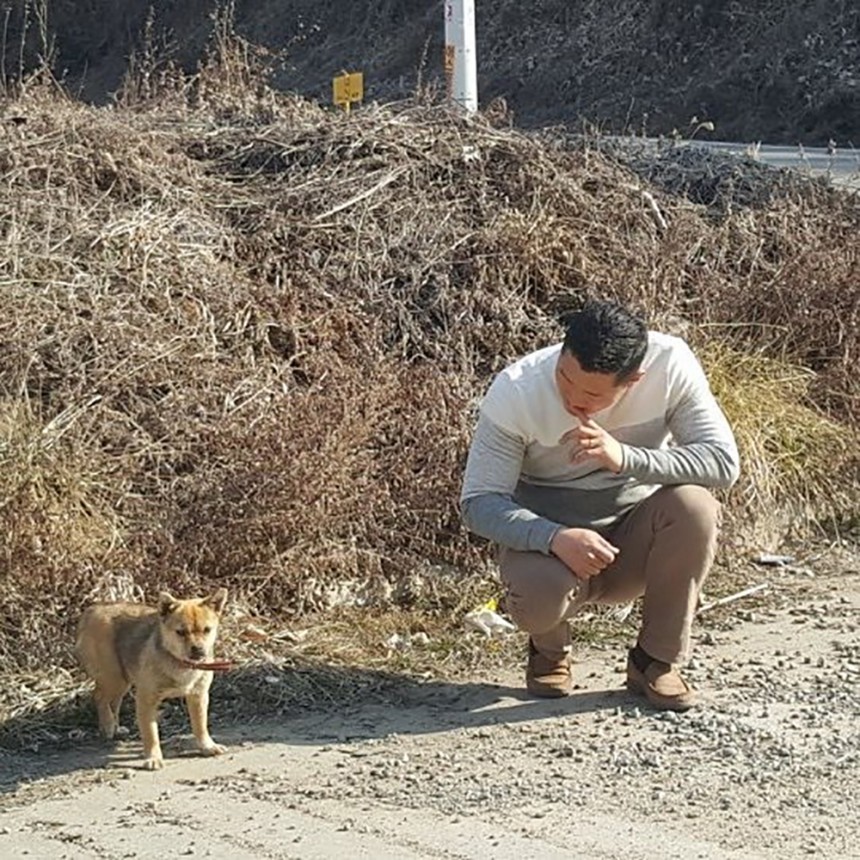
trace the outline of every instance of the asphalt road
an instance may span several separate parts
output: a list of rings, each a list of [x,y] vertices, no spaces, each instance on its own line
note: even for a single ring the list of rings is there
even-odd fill
[[[854,149],[828,148],[812,148],[801,146],[784,146],[705,141],[694,141],[699,145],[716,150],[749,154],[767,164],[777,167],[791,168],[808,172],[812,174],[829,176],[834,183],[860,190],[860,151]]]

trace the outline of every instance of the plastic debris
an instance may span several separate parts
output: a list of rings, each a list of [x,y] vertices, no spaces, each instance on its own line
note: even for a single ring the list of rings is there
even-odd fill
[[[404,634],[394,633],[384,643],[387,648],[391,651],[402,651],[407,650],[414,646],[425,646],[429,644],[430,638],[425,632],[420,631],[413,634]]]
[[[633,609],[634,604],[631,602],[629,603],[612,606],[607,613],[607,617],[611,620],[622,624],[630,615]]]
[[[464,619],[464,625],[467,630],[475,630],[482,633],[489,638],[495,635],[502,635],[516,630],[516,626],[498,613],[498,601],[493,598],[481,606],[467,613]]]
[[[781,573],[793,573],[812,577],[815,575],[813,570],[808,567],[795,564],[796,556],[774,554],[765,552],[760,554],[752,559],[754,563],[779,568]]]
[[[755,557],[753,561],[758,564],[772,566],[784,566],[792,564],[795,561],[795,557],[790,555],[781,555],[764,552]]]
[[[390,650],[405,650],[410,646],[409,637],[394,632],[385,642],[385,646]]]

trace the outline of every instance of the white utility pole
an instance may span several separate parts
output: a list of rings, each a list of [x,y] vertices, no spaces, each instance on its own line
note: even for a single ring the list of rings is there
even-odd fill
[[[475,0],[444,0],[445,26],[445,72],[449,99],[459,104],[469,112],[477,111],[478,105],[475,22]]]

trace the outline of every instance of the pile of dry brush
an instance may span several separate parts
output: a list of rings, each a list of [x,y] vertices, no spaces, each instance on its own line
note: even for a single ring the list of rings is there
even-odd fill
[[[320,607],[332,583],[398,582],[433,564],[475,569],[488,559],[486,547],[467,537],[458,520],[457,493],[476,404],[493,373],[521,354],[558,338],[560,316],[588,295],[610,296],[646,309],[654,324],[682,330],[700,350],[747,453],[745,478],[728,503],[747,518],[777,509],[808,517],[849,515],[857,510],[855,447],[849,430],[860,417],[860,280],[858,200],[813,183],[790,183],[765,206],[707,207],[649,185],[608,155],[546,135],[539,138],[415,102],[338,114],[267,89],[240,56],[223,52],[191,80],[172,70],[129,82],[113,108],[92,108],[70,99],[47,81],[4,100],[0,134],[0,530],[0,658],[14,671],[63,661],[79,607],[123,582],[149,596],[160,586],[196,593],[222,583],[268,613],[297,613]]]

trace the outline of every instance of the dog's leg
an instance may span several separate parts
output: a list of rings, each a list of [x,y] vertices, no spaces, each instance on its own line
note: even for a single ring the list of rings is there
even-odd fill
[[[100,680],[95,686],[94,699],[96,705],[100,730],[106,739],[113,740],[117,735],[122,733],[118,720],[119,716],[119,708],[114,706],[116,702],[121,702],[127,688],[123,681],[121,688],[109,681]]]
[[[97,684],[94,690],[93,697],[97,712],[100,731],[107,740],[111,740],[115,737],[116,729],[116,722],[110,704],[110,693]]]
[[[113,698],[110,704],[111,711],[115,722],[115,736],[121,739],[128,736],[128,729],[120,724],[120,715],[123,699],[129,688],[127,688]]]
[[[208,689],[202,689],[189,694],[185,698],[186,705],[189,715],[193,733],[199,749],[203,754],[213,756],[225,753],[227,748],[214,742],[208,730],[208,710],[209,696]]]
[[[143,744],[145,759],[143,765],[145,769],[152,770],[161,769],[164,765],[160,743],[157,719],[160,700],[157,696],[138,690],[136,694],[136,711],[138,727]]]

